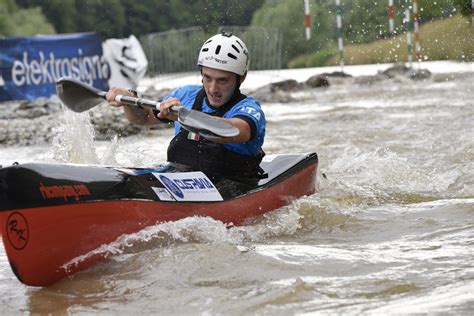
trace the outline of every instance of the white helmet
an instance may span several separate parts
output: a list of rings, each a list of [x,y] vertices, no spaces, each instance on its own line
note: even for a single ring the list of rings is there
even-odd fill
[[[203,44],[203,45],[200,51],[197,65],[232,72],[242,76],[245,74],[248,68],[249,60],[249,54],[246,46],[243,41],[233,34],[223,32],[210,38]]]

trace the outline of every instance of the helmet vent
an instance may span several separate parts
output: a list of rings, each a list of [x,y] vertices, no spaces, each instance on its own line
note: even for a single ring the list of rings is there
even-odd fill
[[[207,41],[203,44],[207,44],[213,41],[212,40],[212,39],[211,39]]]
[[[202,52],[206,52],[210,49],[208,48],[204,48],[203,47]]]
[[[218,55],[221,49],[221,45],[219,45],[216,47],[215,54]]]
[[[235,60],[237,60],[237,57],[231,53],[228,53],[227,56]]]
[[[238,53],[240,53],[239,49],[234,45],[232,45],[232,48]]]
[[[236,41],[243,50],[243,45],[239,42],[241,41],[236,40]]]

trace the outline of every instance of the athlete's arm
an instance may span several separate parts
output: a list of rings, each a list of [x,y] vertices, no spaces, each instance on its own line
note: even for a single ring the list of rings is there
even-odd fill
[[[116,101],[115,102],[115,97],[118,95],[130,96],[135,97],[135,95],[127,89],[123,88],[116,87],[112,87],[106,94],[106,99],[110,105],[115,107],[119,107],[123,106],[125,115],[129,122],[136,125],[154,125],[159,124],[162,122],[156,118],[151,108],[141,108],[134,106],[129,106]]]

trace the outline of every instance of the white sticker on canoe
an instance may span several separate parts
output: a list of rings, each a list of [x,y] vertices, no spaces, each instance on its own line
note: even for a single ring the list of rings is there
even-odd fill
[[[217,189],[204,173],[200,172],[182,172],[178,173],[153,173],[153,174],[173,196],[178,201],[222,201],[223,199]]]
[[[155,193],[159,198],[162,201],[175,201],[175,200],[169,191],[166,189],[165,188],[151,187]]]

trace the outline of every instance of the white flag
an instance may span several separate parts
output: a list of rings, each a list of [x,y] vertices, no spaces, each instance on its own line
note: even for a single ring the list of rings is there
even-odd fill
[[[136,88],[139,82],[145,75],[148,63],[143,50],[139,42],[135,36],[131,35],[128,39],[108,39],[103,44],[103,53],[110,66],[111,72],[111,76],[109,80],[109,86],[115,86],[129,88]]]

